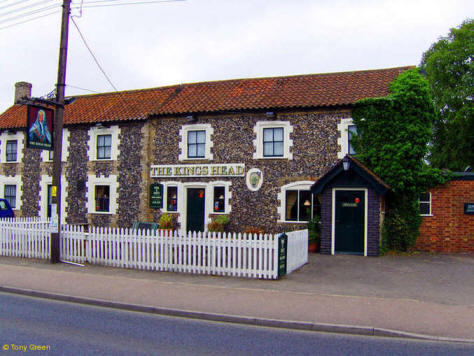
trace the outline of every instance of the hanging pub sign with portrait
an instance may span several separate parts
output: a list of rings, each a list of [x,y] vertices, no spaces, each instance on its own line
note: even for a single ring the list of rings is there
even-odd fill
[[[53,132],[54,110],[36,105],[27,105],[27,126],[28,130],[27,135],[27,147],[32,148],[48,150],[53,150]]]

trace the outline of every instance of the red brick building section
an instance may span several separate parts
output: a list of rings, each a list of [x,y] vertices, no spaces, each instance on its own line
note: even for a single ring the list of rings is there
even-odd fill
[[[464,209],[465,203],[474,203],[474,173],[462,173],[454,176],[452,180],[441,186],[431,189],[431,216],[424,216],[422,224],[420,228],[420,235],[417,240],[415,248],[422,251],[451,253],[464,252],[474,253],[474,215],[465,214]]]

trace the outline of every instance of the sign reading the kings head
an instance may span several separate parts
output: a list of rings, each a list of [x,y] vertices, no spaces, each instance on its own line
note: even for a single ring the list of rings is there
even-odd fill
[[[151,165],[150,176],[151,178],[166,177],[194,177],[198,178],[203,177],[243,177],[245,170],[245,164],[186,164],[182,165]]]

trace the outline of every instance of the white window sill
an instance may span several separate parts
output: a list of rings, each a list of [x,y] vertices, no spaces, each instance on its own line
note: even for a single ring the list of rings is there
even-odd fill
[[[435,215],[431,214],[420,214],[420,216],[425,217],[432,217]]]
[[[278,223],[285,223],[300,224],[306,224],[309,222],[307,221],[291,221],[281,220],[277,220]]]
[[[105,215],[113,215],[116,213],[108,212],[91,212],[90,214]]]
[[[105,162],[112,161],[116,161],[116,160],[109,158],[111,159],[95,159],[90,161],[97,162]]]
[[[185,157],[187,158],[181,158],[180,161],[210,161],[213,160],[209,157],[195,157],[189,158]]]

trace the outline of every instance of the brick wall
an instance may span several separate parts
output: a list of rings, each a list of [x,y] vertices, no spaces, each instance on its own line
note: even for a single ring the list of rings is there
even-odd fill
[[[451,253],[458,252],[474,252],[474,215],[468,215],[464,214],[464,203],[470,202],[474,202],[474,180],[453,180],[444,185],[431,190],[432,196],[432,216],[423,217],[423,221],[420,230],[420,235],[417,240],[415,248],[422,251]]]

